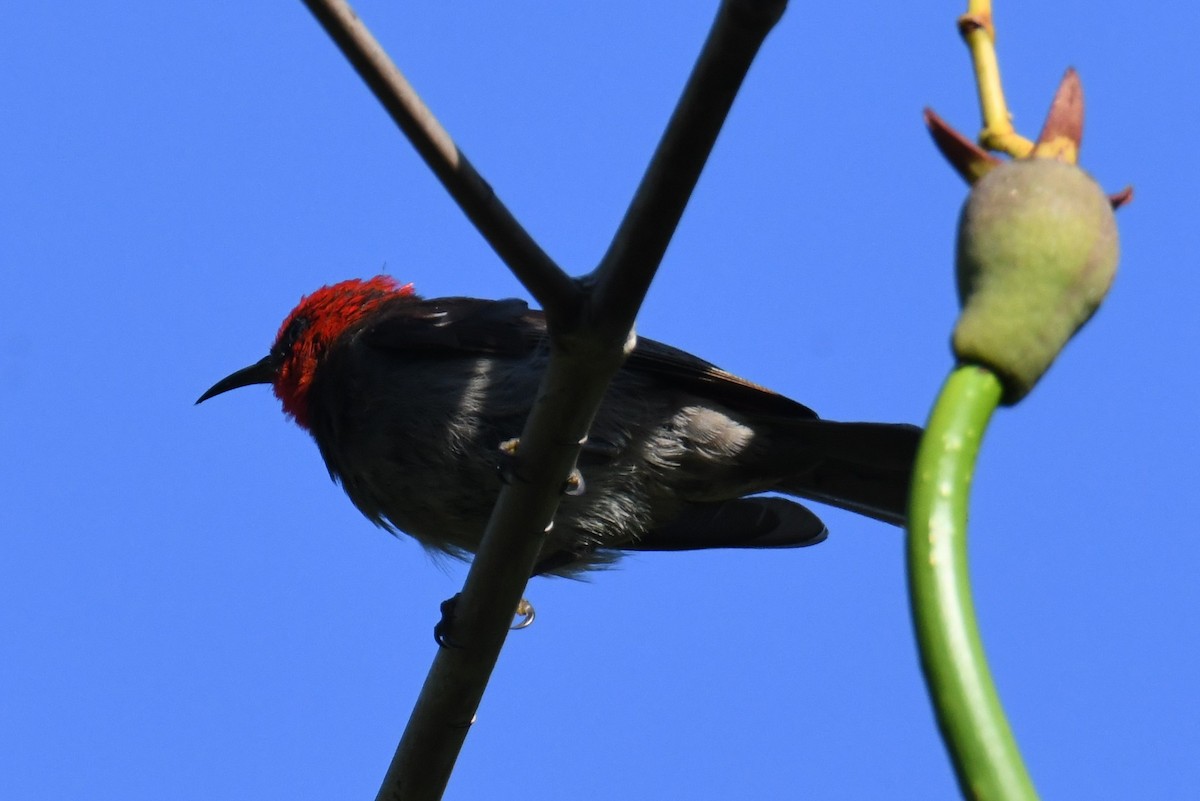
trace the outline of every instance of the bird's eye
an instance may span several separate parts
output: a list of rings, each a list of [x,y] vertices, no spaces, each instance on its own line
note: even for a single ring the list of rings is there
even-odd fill
[[[304,334],[311,326],[311,321],[307,316],[301,315],[292,320],[279,339],[277,344],[277,348],[281,355],[286,355],[290,354],[296,344]]]

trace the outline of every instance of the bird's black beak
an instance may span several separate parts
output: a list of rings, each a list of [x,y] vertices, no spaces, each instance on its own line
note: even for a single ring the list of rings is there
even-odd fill
[[[234,389],[254,384],[268,384],[273,383],[279,366],[280,359],[273,353],[254,364],[241,369],[220,380],[198,398],[196,402],[198,404],[215,396]]]

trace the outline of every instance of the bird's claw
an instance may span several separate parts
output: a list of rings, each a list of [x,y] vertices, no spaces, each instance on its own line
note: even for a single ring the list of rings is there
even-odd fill
[[[586,491],[586,486],[582,474],[578,468],[574,468],[563,485],[562,493],[569,496],[582,496]]]
[[[513,437],[500,443],[498,447],[501,457],[497,468],[501,482],[507,485],[512,483],[515,478],[526,483],[527,479],[520,473],[520,459],[518,453],[520,438]]]
[[[526,628],[532,624],[536,617],[536,611],[532,604],[526,599],[522,598],[518,605],[514,616],[520,618],[510,626],[510,630],[517,630]]]

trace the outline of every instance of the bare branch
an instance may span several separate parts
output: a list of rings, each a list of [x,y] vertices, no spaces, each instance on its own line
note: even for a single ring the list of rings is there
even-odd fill
[[[597,315],[603,315],[605,327],[624,333],[630,329],[740,86],[760,46],[785,9],[787,0],[728,0],[721,5],[718,16],[659,145],[606,255],[589,279],[597,282],[592,306]]]
[[[370,32],[345,0],[304,0],[306,5],[338,46],[455,201],[500,257],[544,309],[574,309],[582,299],[578,284],[559,268],[520,224],[458,148]]]

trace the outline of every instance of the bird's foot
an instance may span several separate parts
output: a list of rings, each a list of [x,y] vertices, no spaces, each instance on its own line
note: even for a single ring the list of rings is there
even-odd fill
[[[443,601],[440,607],[441,618],[434,628],[434,638],[439,646],[445,648],[463,648],[461,644],[454,640],[451,631],[455,618],[456,607],[461,593]],[[514,623],[510,626],[510,630],[524,629],[531,625],[536,617],[536,611],[532,604],[526,599],[522,597],[514,614]]]
[[[527,482],[528,478],[521,474],[521,462],[519,452],[520,438],[510,438],[500,443],[498,449],[501,455],[497,469],[499,473],[501,482],[507,485],[516,480]],[[573,496],[583,495],[586,490],[586,486],[582,474],[578,468],[574,468],[564,483],[561,492],[566,495]]]
[[[440,606],[441,617],[433,629],[434,639],[441,648],[461,648],[462,646],[453,639],[450,632],[455,618],[455,610],[461,593],[457,593],[452,597],[442,602]]]

